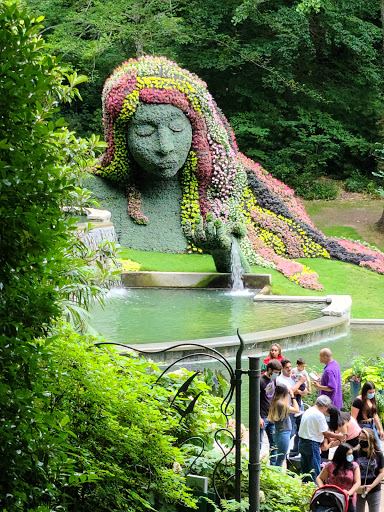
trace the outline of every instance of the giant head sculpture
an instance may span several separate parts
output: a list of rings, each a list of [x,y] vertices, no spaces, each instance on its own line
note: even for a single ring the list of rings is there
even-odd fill
[[[237,236],[244,256],[249,263],[279,270],[289,279],[307,288],[322,289],[317,282],[318,276],[306,266],[292,259],[303,257],[334,257],[370,268],[384,273],[384,256],[376,251],[347,241],[327,238],[313,225],[300,201],[291,189],[274,178],[258,164],[239,153],[234,134],[225,117],[214,101],[204,82],[195,75],[163,57],[146,57],[131,59],[117,68],[105,84],[103,91],[103,110],[105,137],[108,147],[95,173],[120,185],[127,198],[127,213],[135,223],[144,225],[149,222],[140,201],[140,183],[142,179],[152,180],[159,188],[164,180],[179,179],[182,192],[180,222],[185,236],[198,246],[213,254],[218,271],[228,271],[231,240]]]

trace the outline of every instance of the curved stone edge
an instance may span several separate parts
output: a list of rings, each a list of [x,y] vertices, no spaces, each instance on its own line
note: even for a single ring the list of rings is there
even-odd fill
[[[242,335],[245,345],[243,356],[264,354],[268,352],[271,342],[279,343],[283,350],[292,349],[327,341],[349,333],[349,319],[345,317],[323,316],[323,317],[291,326]],[[156,353],[147,354],[144,356],[158,363],[171,363],[182,357],[189,355],[197,351],[204,352],[208,355],[209,351],[192,346],[185,346],[189,343],[200,344],[207,348],[214,348],[227,358],[235,358],[239,345],[237,336],[223,337],[191,340],[187,341],[132,345],[133,348],[149,351],[156,350],[163,350],[179,344],[184,345],[160,354]],[[191,358],[184,361],[184,365],[201,358]]]
[[[191,288],[228,289],[231,287],[231,274],[227,273],[210,273],[188,272],[164,272],[138,271],[136,272],[123,272],[121,275],[122,284],[126,287],[152,287],[175,288]],[[260,289],[270,285],[271,279],[270,274],[243,274],[243,281],[246,288],[253,289]]]
[[[281,296],[271,295],[264,297],[256,294],[253,300],[256,302],[263,301],[285,302],[289,303],[294,302],[308,303],[311,302],[324,302],[329,305],[322,310],[322,314],[326,316],[332,316],[350,318],[352,302],[351,296],[347,295],[331,295],[319,297],[307,296]]]
[[[358,325],[384,325],[384,319],[351,319],[350,322],[351,324]]]
[[[329,304],[332,300],[331,296],[318,296],[320,297],[312,296],[296,296],[280,295],[276,295],[260,296],[260,294],[256,294],[253,299],[256,302],[262,301],[273,302],[285,302],[290,303],[294,302],[301,303],[311,303],[309,302],[318,303],[324,302]]]
[[[326,297],[330,299],[330,304],[326,308],[322,310],[323,315],[342,317],[350,319],[351,310],[352,302],[351,296],[347,295],[330,295]]]

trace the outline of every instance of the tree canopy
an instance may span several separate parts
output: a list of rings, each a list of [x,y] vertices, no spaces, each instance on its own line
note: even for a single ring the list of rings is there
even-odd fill
[[[323,175],[344,179],[354,174],[370,175],[377,165],[372,152],[382,138],[380,121],[383,107],[381,91],[383,79],[380,5],[372,0],[356,0],[336,2],[330,0],[302,1],[270,0],[263,2],[228,0],[220,3],[177,0],[170,2],[159,1],[150,3],[118,1],[72,3],[61,0],[49,0],[44,3],[28,0],[27,4],[35,12],[46,16],[44,33],[49,43],[49,49],[62,55],[65,62],[90,76],[91,80],[84,93],[84,103],[72,119],[73,125],[83,131],[100,130],[100,94],[103,83],[117,65],[129,58],[145,54],[164,55],[197,74],[207,82],[214,97],[234,126],[241,151],[256,159],[274,175],[294,187],[299,194],[309,197],[316,195],[333,195],[328,183],[314,185],[313,181]]]

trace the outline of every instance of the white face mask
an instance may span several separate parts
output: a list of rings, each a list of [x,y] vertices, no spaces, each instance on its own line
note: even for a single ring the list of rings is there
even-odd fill
[[[346,460],[349,462],[353,462],[354,459],[353,454],[348,455],[346,456]]]
[[[272,380],[275,380],[278,376],[279,375],[273,372],[270,377]]]
[[[326,422],[329,423],[330,421],[330,417],[329,416],[325,416]]]

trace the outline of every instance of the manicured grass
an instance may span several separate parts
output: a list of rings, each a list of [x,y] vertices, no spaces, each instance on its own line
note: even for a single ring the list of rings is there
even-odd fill
[[[268,270],[258,267],[252,267],[252,271],[256,273],[264,273],[269,272],[272,276],[272,293],[279,295],[319,296],[332,294],[351,295],[352,299],[352,318],[384,318],[384,275],[380,275],[363,268],[350,264],[335,260],[311,259],[298,259],[319,274],[319,282],[324,285],[324,290],[321,292],[306,290],[288,281],[283,275],[276,271],[272,270]]]
[[[119,252],[119,258],[130,259],[141,264],[141,270],[144,271],[184,272],[217,272],[212,258],[210,255],[192,254],[172,254],[155,252],[141,251],[130,249],[121,249]]]
[[[352,227],[342,226],[329,226],[331,227],[324,228],[322,231],[326,236],[340,238],[349,238],[354,240],[358,240],[361,238],[357,230]]]
[[[255,266],[251,267],[252,272],[259,274],[272,274],[272,293],[278,295],[319,296],[331,294],[346,294],[352,296],[352,318],[384,318],[384,275],[377,274],[357,266],[334,260],[316,259],[298,259],[319,274],[319,282],[324,285],[324,291],[320,292],[304,289],[290,282],[281,274],[277,271]],[[121,249],[119,257],[133,260],[142,264],[141,270],[184,272],[216,272],[212,257],[208,255],[192,254],[181,254],[177,255],[161,253],[140,251],[129,249]]]

